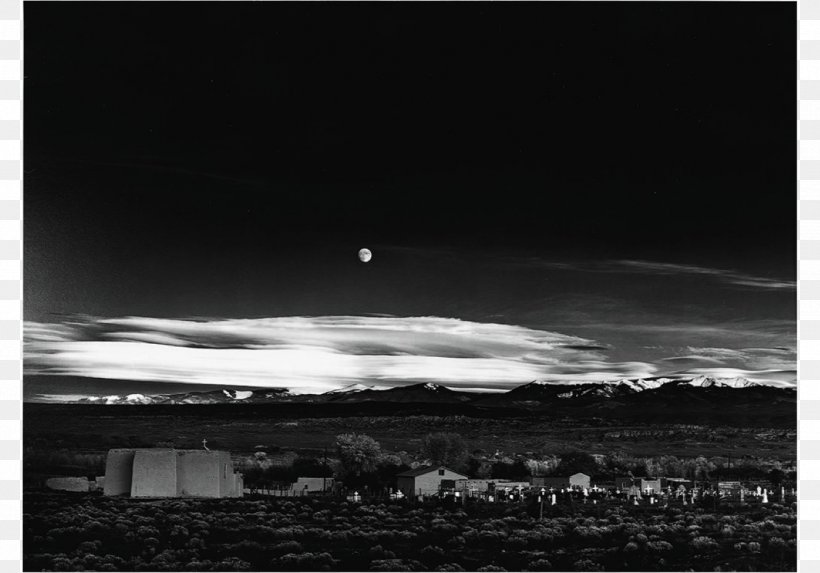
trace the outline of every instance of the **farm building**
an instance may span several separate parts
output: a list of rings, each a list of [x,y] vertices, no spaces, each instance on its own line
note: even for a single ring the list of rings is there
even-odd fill
[[[665,480],[661,478],[640,478],[640,487],[643,492],[648,493],[658,493],[662,492]]]
[[[493,482],[494,490],[504,490],[506,489],[511,491],[520,489],[523,490],[531,488],[529,482],[516,481],[510,480],[497,480]]]
[[[671,487],[672,490],[676,490],[681,486],[687,489],[692,488],[693,484],[692,480],[681,478],[665,478],[664,485],[667,489]]]
[[[582,473],[577,473],[567,477],[554,477],[532,476],[529,483],[534,487],[539,487],[559,489],[568,488],[590,488],[591,477]]]
[[[459,479],[455,481],[455,490],[463,493],[468,496],[475,496],[487,493],[491,484],[495,483],[495,480],[489,479]]]
[[[740,481],[722,481],[718,483],[716,489],[722,494],[727,495],[731,495],[735,494],[739,495],[742,486]]]
[[[520,489],[524,490],[528,490],[531,486],[530,482],[526,482],[492,479],[459,479],[455,481],[455,491],[461,492],[468,496],[479,496],[485,494],[492,494],[498,491],[502,491],[506,488],[511,491]]]
[[[639,488],[644,493],[650,492],[651,493],[660,493],[666,486],[666,478],[654,477],[617,477],[615,480],[615,486],[622,491],[629,491],[633,485]]]
[[[571,485],[568,477],[555,477],[533,476],[530,479],[530,484],[534,487],[554,488],[555,489],[567,488]]]
[[[468,477],[458,473],[443,466],[427,466],[404,472],[397,475],[397,487],[405,496],[424,495],[434,495],[439,493],[443,489],[456,489],[456,480],[466,480]]]
[[[235,472],[228,452],[204,450],[180,450],[165,448],[149,448],[145,449],[116,449],[108,451],[104,489],[105,496],[128,495],[135,497],[241,497],[243,493],[242,475]]]

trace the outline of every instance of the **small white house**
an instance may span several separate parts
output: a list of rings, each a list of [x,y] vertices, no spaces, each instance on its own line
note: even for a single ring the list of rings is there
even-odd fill
[[[397,475],[397,487],[405,496],[428,495],[436,495],[443,489],[455,489],[457,480],[466,480],[467,476],[458,473],[444,466],[426,466],[404,472]]]

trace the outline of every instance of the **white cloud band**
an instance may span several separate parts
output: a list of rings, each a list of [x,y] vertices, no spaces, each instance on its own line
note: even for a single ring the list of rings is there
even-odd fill
[[[489,390],[507,389],[534,379],[594,381],[610,378],[652,376],[655,367],[641,362],[610,363],[594,341],[562,334],[511,325],[472,322],[438,317],[370,317],[332,316],[198,321],[133,317],[77,320],[60,324],[28,323],[26,327],[26,369],[27,373],[67,374],[98,378],[179,382],[195,384],[225,384],[267,387],[287,387],[296,392],[323,392],[354,382],[388,385],[433,381],[454,387],[483,387]]]

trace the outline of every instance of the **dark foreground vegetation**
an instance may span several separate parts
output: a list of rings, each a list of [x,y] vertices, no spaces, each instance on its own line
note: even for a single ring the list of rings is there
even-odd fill
[[[518,412],[517,416],[470,416],[447,412],[417,414],[377,412],[371,415],[321,416],[318,410],[307,415],[287,405],[269,405],[269,409],[238,405],[210,406],[91,406],[48,404],[24,404],[24,438],[26,447],[51,451],[66,448],[74,452],[105,453],[111,447],[152,447],[161,443],[171,443],[180,448],[199,448],[206,437],[210,448],[249,453],[260,448],[270,453],[280,448],[318,456],[333,444],[338,434],[349,432],[364,433],[379,441],[383,448],[393,451],[413,451],[421,448],[423,436],[431,432],[451,432],[460,434],[473,449],[513,452],[553,452],[569,448],[604,454],[618,451],[637,456],[673,455],[687,457],[720,455],[794,458],[796,448],[796,406],[792,403],[789,424],[770,425],[764,415],[741,425],[724,425],[713,419],[695,424],[679,424],[667,419],[653,422],[590,416],[563,416],[553,412],[534,413]],[[743,409],[735,406],[733,413]]]
[[[537,502],[514,504],[469,503],[465,506],[444,501],[356,504],[336,498],[255,498],[212,500],[136,500],[88,494],[30,492],[24,499],[24,569],[28,571],[54,570],[151,571],[189,570],[360,571],[552,571],[769,571],[796,570],[796,504],[721,505],[709,508],[672,506],[667,508],[621,505],[546,506],[541,521]]]

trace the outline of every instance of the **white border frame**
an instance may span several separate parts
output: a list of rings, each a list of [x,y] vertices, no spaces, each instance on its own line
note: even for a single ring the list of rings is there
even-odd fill
[[[820,346],[816,341],[820,340],[820,2],[813,0],[802,0],[798,5],[798,175],[799,189],[798,212],[798,444],[798,570],[807,571],[820,570]]]
[[[0,0],[0,573],[22,571],[22,565],[22,263],[22,63],[23,9],[21,0]],[[799,200],[798,204],[798,316],[799,356],[798,373],[799,487],[798,570],[809,571],[820,570],[820,343],[803,345],[803,341],[820,341],[820,272],[820,0],[801,0],[798,5],[799,30],[798,65],[799,112],[798,143]]]

